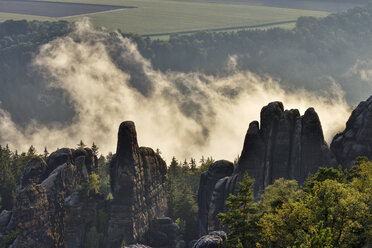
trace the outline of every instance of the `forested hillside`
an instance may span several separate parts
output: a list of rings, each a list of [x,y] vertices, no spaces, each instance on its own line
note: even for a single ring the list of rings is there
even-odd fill
[[[142,54],[151,60],[154,66],[162,70],[174,70],[187,72],[194,71],[200,71],[214,74],[229,73],[232,69],[253,71],[261,75],[266,74],[280,78],[284,85],[302,87],[313,90],[326,89],[334,82],[341,84],[348,100],[353,103],[362,93],[366,88],[365,79],[359,74],[369,63],[372,51],[369,44],[372,40],[372,32],[370,28],[372,24],[372,5],[367,7],[351,9],[344,13],[333,14],[325,18],[320,19],[303,17],[298,19],[295,30],[288,30],[276,28],[265,31],[259,30],[232,32],[208,33],[200,33],[188,36],[171,37],[169,41],[155,41],[134,37]],[[352,80],[353,84],[349,84]]]
[[[145,38],[135,35],[122,34],[133,39],[137,44],[142,55],[151,61],[155,69],[187,72],[198,71],[210,74],[227,75],[238,70],[249,70],[260,75],[269,75],[276,78],[289,88],[302,87],[315,91],[327,91],[336,82],[346,94],[346,98],[350,104],[356,104],[359,100],[367,97],[370,82],[368,78],[370,59],[372,52],[369,45],[372,41],[372,6],[361,8],[354,8],[344,13],[334,14],[322,19],[310,18],[299,18],[294,30],[277,29],[240,31],[236,32],[216,32],[171,37],[168,41]],[[69,100],[62,90],[48,87],[48,78],[39,70],[32,66],[32,57],[38,53],[38,47],[69,32],[72,28],[67,22],[7,21],[0,24],[0,67],[2,91],[0,93],[1,107],[10,113],[14,122],[24,125],[33,118],[45,124],[56,122],[68,123],[74,114],[74,109],[68,104]],[[135,68],[127,68],[114,58],[116,53],[112,52],[113,59],[123,71],[129,69],[136,73]],[[139,74],[138,80],[133,81],[134,88],[140,89],[143,82]]]
[[[228,198],[227,205],[228,211],[219,215],[220,221],[229,228],[229,237],[226,243],[226,247],[300,247],[304,248],[321,247],[368,247],[371,242],[371,232],[372,214],[371,210],[372,170],[372,164],[366,157],[359,157],[353,168],[348,170],[329,168],[320,168],[313,176],[309,177],[301,189],[296,180],[286,180],[282,178],[277,180],[271,185],[266,188],[261,201],[254,203],[251,188],[254,180],[246,174],[242,182],[237,196],[232,195]]]

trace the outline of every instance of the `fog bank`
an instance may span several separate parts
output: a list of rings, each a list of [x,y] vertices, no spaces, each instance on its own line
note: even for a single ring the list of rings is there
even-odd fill
[[[117,129],[122,121],[131,120],[136,123],[139,145],[159,148],[167,162],[173,155],[182,160],[191,157],[212,156],[216,159],[226,159],[233,160],[241,151],[245,134],[250,122],[259,119],[259,114],[262,107],[273,101],[282,101],[286,109],[298,108],[302,115],[308,107],[314,107],[320,117],[326,138],[329,142],[336,132],[343,130],[351,110],[344,98],[344,94],[335,81],[332,88],[319,94],[297,88],[285,89],[274,79],[269,76],[259,76],[248,71],[235,71],[228,76],[223,77],[209,76],[199,73],[162,72],[154,70],[150,62],[142,57],[135,44],[117,34],[111,34],[93,29],[87,21],[76,23],[76,29],[66,37],[59,38],[42,46],[33,64],[36,70],[40,71],[48,83],[47,87],[62,89],[76,113],[67,126],[57,123],[47,125],[32,120],[24,129],[13,122],[10,114],[0,107],[0,144],[9,144],[10,148],[26,152],[30,145],[34,145],[40,153],[46,146],[50,152],[60,147],[75,147],[80,140],[90,146],[94,141],[100,148],[101,153],[115,152],[117,137]],[[366,69],[360,77],[367,77],[371,72]],[[234,57],[229,64],[234,71]],[[362,62],[355,67],[366,67]]]

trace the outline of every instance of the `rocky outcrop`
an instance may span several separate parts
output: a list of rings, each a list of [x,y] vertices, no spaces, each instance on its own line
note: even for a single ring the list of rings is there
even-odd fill
[[[146,243],[146,234],[150,227],[151,221],[159,217],[163,217],[167,211],[166,192],[167,169],[164,160],[150,148],[139,148],[137,138],[135,127],[133,122],[123,122],[119,129],[117,150],[110,165],[111,187],[114,198],[110,208],[110,217],[108,235],[108,242],[110,247],[117,248],[124,242],[125,244],[142,243]]]
[[[25,167],[13,210],[0,213],[0,240],[7,235],[16,237],[11,246],[13,248],[36,247],[40,248],[63,247],[68,248],[97,247],[120,247],[124,244],[132,244],[137,243],[152,244],[156,247],[169,248],[174,247],[183,248],[185,245],[181,238],[178,226],[169,218],[163,218],[167,210],[166,192],[167,170],[164,160],[150,148],[138,147],[134,122],[123,122],[119,129],[117,151],[110,164],[110,172],[113,200],[107,200],[88,184],[97,176],[89,176],[98,171],[97,158],[91,149],[75,149],[63,148],[53,153],[45,160],[40,157],[32,158]]]
[[[147,245],[137,244],[132,244],[134,245],[125,246],[121,248],[151,248],[153,247],[145,246]]]
[[[233,173],[234,167],[232,163],[228,161],[224,160],[220,160],[213,163],[208,169],[208,171],[202,173],[201,175],[198,194],[199,221],[199,235],[200,237],[208,234],[208,219],[209,207],[214,189],[217,182],[222,178],[230,176]]]
[[[104,200],[103,195],[99,194],[93,194],[91,193],[89,197],[85,197],[82,195],[75,191],[64,200],[65,216],[64,241],[64,248],[77,248],[88,247],[94,243],[96,247],[104,247],[104,238],[107,234],[108,218],[108,208],[109,202]]]
[[[10,221],[12,214],[12,212],[7,210],[3,210],[0,215],[0,233],[3,233],[5,230],[7,226]]]
[[[147,244],[155,248],[159,247],[164,248],[162,247],[177,248],[185,248],[186,246],[185,242],[182,240],[182,236],[180,232],[179,226],[175,223],[174,223],[172,219],[168,217],[161,217],[163,218],[158,218],[152,221],[148,233],[148,239]]]
[[[20,187],[23,188],[31,184],[39,184],[45,179],[47,175],[46,173],[47,169],[47,165],[45,161],[41,158],[40,157],[36,157],[31,159],[26,166],[24,171],[23,174]]]
[[[302,117],[297,109],[285,110],[281,102],[273,102],[266,106],[261,111],[261,129],[258,122],[252,122],[250,125],[246,135],[242,152],[235,171],[233,175],[242,175],[245,171],[256,180],[254,187],[255,194],[262,193],[265,187],[273,183],[276,179],[281,178],[296,179],[301,184],[310,173],[314,173],[319,166],[334,166],[336,162],[325,141],[319,117],[313,108],[308,108]]]
[[[196,242],[193,247],[194,248],[221,248],[223,247],[223,243],[227,238],[227,234],[223,231],[216,231],[212,232],[207,235],[203,236],[198,240]]]
[[[12,211],[10,220],[6,228],[5,233],[13,230],[19,230],[19,233],[12,245],[13,248],[34,247],[44,248],[57,247],[63,247],[65,240],[65,227],[68,223],[64,206],[65,198],[74,192],[77,186],[85,179],[87,175],[95,170],[97,165],[96,158],[90,149],[79,149],[77,150],[64,148],[52,153],[46,163],[42,158],[38,157],[30,160],[25,168],[14,206]]]
[[[219,212],[223,212],[226,199],[230,193],[236,194],[238,190],[240,181],[245,172],[255,179],[255,183],[253,187],[254,194],[257,199],[263,191],[265,187],[271,184],[278,178],[296,179],[301,184],[310,173],[315,173],[319,166],[327,167],[336,165],[336,160],[325,142],[320,121],[317,114],[313,108],[308,108],[302,117],[297,109],[285,110],[281,102],[273,102],[262,108],[260,125],[256,120],[250,123],[245,139],[243,149],[240,158],[234,171],[231,177],[221,179],[216,183],[212,197],[209,205],[208,230],[211,231],[220,229],[216,216]]]
[[[334,137],[331,145],[331,149],[336,156],[338,163],[340,164],[345,168],[351,168],[353,165],[353,161],[359,156],[365,156],[372,160],[372,95],[368,100],[360,103],[357,107],[352,113],[348,121],[347,121],[345,130]]]

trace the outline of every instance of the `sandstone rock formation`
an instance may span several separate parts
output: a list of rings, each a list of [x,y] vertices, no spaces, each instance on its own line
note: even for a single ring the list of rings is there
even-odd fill
[[[83,185],[88,185],[89,175],[97,172],[98,167],[97,158],[91,149],[73,149],[63,148],[53,153],[45,160],[39,157],[30,160],[25,168],[14,206],[13,211],[3,211],[0,215],[0,240],[6,235],[16,232],[16,238],[12,244],[12,248],[36,247],[41,248],[79,248],[88,247],[86,241],[93,242],[100,247],[119,247],[123,244],[133,244],[141,241],[145,244],[153,242],[159,248],[184,247],[179,232],[179,228],[170,218],[159,218],[164,216],[167,211],[166,192],[167,169],[164,160],[150,148],[138,147],[136,132],[133,122],[123,122],[119,128],[117,153],[113,158],[110,165],[111,186],[114,200],[105,200],[103,196],[92,189],[87,188],[85,193]]]
[[[368,100],[361,102],[357,107],[352,113],[348,121],[347,121],[345,130],[334,137],[331,145],[331,149],[336,156],[338,163],[340,164],[345,168],[351,168],[353,165],[353,161],[359,156],[365,156],[372,160],[372,95]]]
[[[111,204],[108,237],[109,246],[115,248],[120,247],[121,244],[146,243],[146,234],[152,220],[158,217],[164,217],[167,211],[166,192],[167,169],[164,160],[150,148],[139,148],[137,138],[135,127],[133,122],[125,122],[120,125],[118,136],[118,141],[117,150],[110,165],[111,186],[114,199]]]
[[[315,172],[319,166],[334,166],[336,162],[325,141],[319,117],[313,108],[308,108],[302,117],[297,109],[285,110],[281,102],[273,102],[263,108],[261,112],[261,125],[260,129],[257,121],[251,123],[247,132],[242,153],[238,162],[234,175],[242,175],[245,171],[256,180],[254,188],[254,192],[263,192],[264,188],[272,183],[277,179],[281,177],[298,180],[301,185],[308,175]]]
[[[262,108],[260,125],[256,120],[250,123],[245,139],[243,149],[237,165],[231,177],[221,179],[216,183],[212,197],[209,205],[208,230],[211,231],[220,229],[216,216],[219,212],[223,212],[226,199],[230,193],[237,193],[242,176],[246,172],[255,179],[253,191],[256,198],[262,193],[265,187],[271,184],[277,179],[283,177],[289,179],[296,179],[301,184],[310,173],[315,173],[319,166],[327,167],[336,165],[336,160],[325,142],[320,121],[317,114],[313,108],[309,108],[302,117],[297,109],[285,110],[281,102],[273,102]]]
[[[65,240],[65,225],[67,224],[64,203],[66,197],[75,191],[76,187],[85,179],[87,175],[95,170],[97,165],[96,158],[90,149],[81,149],[77,150],[64,148],[52,153],[46,163],[42,158],[38,157],[30,160],[26,166],[24,172],[10,219],[5,231],[19,230],[19,234],[13,243],[11,247],[15,248],[32,247],[63,247]]]
[[[209,168],[208,171],[202,173],[200,180],[198,195],[199,220],[199,235],[200,237],[208,234],[208,219],[209,207],[215,185],[219,179],[230,176],[233,172],[234,168],[233,164],[231,162],[224,160],[214,162]]]

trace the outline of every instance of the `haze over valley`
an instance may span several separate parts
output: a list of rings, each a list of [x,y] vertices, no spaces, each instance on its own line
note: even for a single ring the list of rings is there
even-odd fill
[[[0,0],[0,248],[226,248],[299,247],[303,248],[372,247],[372,3],[368,0],[110,0],[35,1],[31,0]]]

